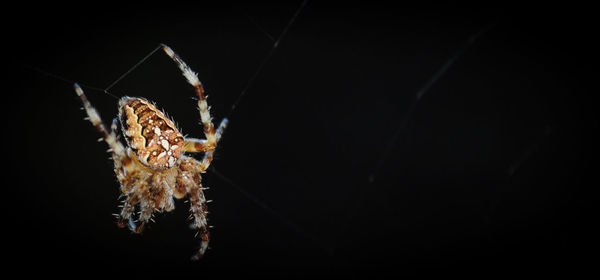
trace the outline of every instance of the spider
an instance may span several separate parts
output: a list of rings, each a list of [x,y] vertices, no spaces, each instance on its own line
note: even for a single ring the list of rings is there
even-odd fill
[[[188,83],[192,85],[198,98],[198,105],[206,139],[187,138],[182,135],[171,120],[151,102],[143,98],[125,96],[120,99],[118,117],[113,119],[110,131],[104,125],[98,113],[88,100],[80,86],[76,82],[73,87],[81,100],[87,113],[89,120],[103,136],[99,141],[103,140],[107,143],[114,162],[114,170],[121,186],[122,194],[125,198],[120,213],[115,215],[118,219],[117,225],[122,228],[127,227],[135,233],[141,233],[155,212],[168,212],[174,209],[174,198],[181,199],[187,195],[189,198],[192,223],[191,227],[200,235],[201,243],[198,252],[192,256],[192,260],[197,260],[203,256],[208,246],[209,236],[207,221],[207,201],[204,195],[201,179],[212,161],[215,148],[228,122],[225,117],[216,130],[212,122],[203,87],[197,76],[177,54],[168,46],[161,44],[161,48],[177,65],[181,70]],[[127,144],[125,148],[117,134],[117,122],[120,122],[123,135]],[[200,161],[184,154],[204,152],[204,157]],[[137,223],[133,218],[136,207],[140,211]]]

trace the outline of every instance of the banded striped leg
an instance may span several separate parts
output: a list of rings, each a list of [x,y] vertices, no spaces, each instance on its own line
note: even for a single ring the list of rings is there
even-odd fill
[[[192,146],[198,151],[207,151],[215,148],[217,140],[216,141],[215,129],[209,112],[210,108],[207,103],[207,102],[203,87],[196,74],[171,48],[163,44],[162,48],[169,57],[175,62],[182,72],[183,76],[187,79],[188,83],[194,87],[198,100],[198,104],[201,120],[203,124],[206,140],[202,141],[197,141],[198,145],[188,145],[188,149]]]
[[[189,179],[195,177],[194,174],[205,172],[212,160],[215,147],[228,123],[228,119],[223,119],[216,132],[213,124],[203,87],[197,76],[185,62],[168,46],[162,44],[162,48],[169,57],[175,62],[182,72],[183,75],[194,88],[198,99],[198,105],[206,139],[186,139],[184,146],[184,151],[189,152],[205,152],[204,158],[199,164],[194,160],[190,158],[189,161],[183,162],[180,167],[182,171],[178,180],[182,186],[181,187],[189,188],[190,207],[194,218],[193,228],[197,229],[201,239],[201,245],[199,251],[191,259],[196,260],[202,257],[208,247],[209,237],[208,227],[206,218],[207,212],[206,202],[202,189],[203,190],[199,177],[195,183]],[[180,195],[183,192],[179,191]]]
[[[207,219],[208,212],[207,209],[207,202],[211,202],[206,200],[203,192],[204,189],[200,181],[196,184],[194,184],[190,191],[190,206],[194,220],[192,227],[198,230],[197,234],[200,236],[201,241],[200,248],[196,254],[192,256],[192,260],[196,260],[200,259],[208,248],[209,238],[209,233]],[[205,153],[203,160],[199,163],[197,172],[205,172],[213,158],[214,148]],[[216,132],[216,141],[219,141],[229,121],[225,118],[220,124]]]
[[[199,162],[190,157],[185,157],[179,166],[180,170],[177,179],[177,189],[175,193],[175,197],[182,198],[185,194],[189,193],[190,210],[191,212],[190,218],[193,219],[193,223],[189,226],[197,231],[197,236],[199,233],[201,240],[200,250],[192,257],[192,260],[197,260],[202,256],[208,247],[209,235],[206,215],[208,214],[207,209],[206,202],[203,192],[200,173]]]
[[[146,191],[144,195],[145,197],[140,200],[139,207],[140,209],[138,223],[135,229],[135,233],[140,233],[144,230],[145,226],[152,217],[153,212],[155,208],[155,200],[150,197],[154,196],[156,189],[154,190]]]
[[[208,150],[203,150],[202,148],[205,144],[207,140],[203,139],[190,138],[186,138],[184,145],[184,152],[206,152],[203,159],[200,164],[202,172],[206,171],[210,165],[212,161],[215,148]],[[217,143],[219,142],[222,135],[224,131],[228,124],[228,119],[224,118],[219,125],[215,133],[215,138]]]
[[[77,94],[80,98],[88,115],[87,119],[91,122],[102,135],[103,137],[98,140],[104,140],[109,146],[108,152],[111,152],[115,167],[116,174],[122,186],[122,190],[126,195],[134,182],[127,182],[126,174],[135,172],[135,167],[132,160],[129,156],[127,151],[118,139],[117,132],[117,125],[118,121],[116,117],[113,119],[110,132],[107,130],[98,113],[88,100],[80,86],[78,84],[74,84],[74,88]]]
[[[103,123],[98,113],[88,100],[80,86],[75,82],[74,87],[75,91],[80,98],[88,115],[88,119],[96,128],[102,135],[104,140],[109,146],[109,152],[112,152],[114,158],[116,155],[119,159],[127,157],[124,146],[118,141],[116,133],[116,126],[109,132]]]
[[[200,259],[204,254],[208,247],[209,239],[209,235],[207,219],[206,217],[208,213],[206,204],[207,202],[204,196],[201,181],[191,184],[190,193],[190,207],[194,220],[192,227],[193,228],[198,230],[197,235],[200,235],[201,242],[200,244],[200,248],[196,254],[192,258],[193,261]],[[198,163],[197,161],[193,160],[193,166],[198,168],[194,172],[204,173],[213,159],[214,148],[207,151],[206,152],[202,161]],[[219,141],[228,123],[228,119],[224,118],[221,122],[215,133],[216,141]]]
[[[201,240],[199,249],[197,253],[190,258],[194,261],[199,260],[204,254],[208,247],[209,241],[209,235],[207,219],[206,217],[208,213],[206,204],[207,202],[204,196],[201,183],[193,186],[190,192],[189,197],[190,205],[190,209],[194,218],[194,222],[191,227],[198,230],[197,234]]]
[[[133,185],[139,182],[129,182],[125,175],[135,173],[135,167],[132,160],[128,155],[124,147],[117,137],[117,126],[118,120],[115,118],[112,123],[110,133],[103,123],[98,113],[88,100],[80,86],[75,83],[74,86],[75,91],[80,98],[86,111],[89,120],[104,137],[98,140],[103,140],[110,146],[108,151],[112,153],[112,158],[114,162],[115,170],[117,177],[121,184],[121,188],[123,193],[128,196],[128,200],[124,202],[122,212],[118,214],[119,218],[117,225],[120,227],[128,226],[133,232],[136,226],[131,217],[135,206],[139,201],[139,196],[135,194],[130,194]]]
[[[136,232],[137,226],[132,217],[135,209],[135,205],[139,203],[140,198],[137,194],[133,194],[127,198],[122,207],[121,213],[117,215],[118,217],[118,221],[117,223],[118,227],[123,228],[126,226],[133,232]]]
[[[152,176],[151,181],[152,182],[146,190],[142,191],[143,198],[140,203],[139,225],[136,229],[136,233],[140,233],[143,231],[145,224],[152,220],[154,211],[166,211],[168,212],[174,209],[173,192],[173,188],[170,186],[175,186],[175,178],[170,182],[171,175],[161,173],[157,173]]]
[[[206,152],[201,162],[200,163],[200,168],[202,172],[206,171],[210,165],[213,159],[213,156],[215,149],[213,149]],[[219,126],[216,131],[216,141],[219,142],[224,131],[228,124],[228,119],[224,118],[221,122]]]
[[[103,136],[99,141],[104,140],[110,148],[106,151],[110,152],[115,166],[115,171],[120,182],[124,193],[127,193],[127,189],[130,188],[133,182],[128,182],[126,175],[135,172],[135,167],[132,161],[122,143],[118,140],[117,131],[117,125],[118,121],[115,117],[111,125],[111,131],[109,132],[102,121],[98,113],[88,100],[80,86],[75,83],[74,88],[81,100],[88,116],[87,118]]]

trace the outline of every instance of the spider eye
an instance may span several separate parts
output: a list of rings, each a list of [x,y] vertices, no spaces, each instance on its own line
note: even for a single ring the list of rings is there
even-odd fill
[[[138,98],[123,97],[120,102],[119,116],[125,138],[129,146],[135,153],[139,162],[151,169],[167,169],[173,167],[181,155],[184,142],[183,137],[177,129],[171,120],[167,117],[151,103],[146,100]]]

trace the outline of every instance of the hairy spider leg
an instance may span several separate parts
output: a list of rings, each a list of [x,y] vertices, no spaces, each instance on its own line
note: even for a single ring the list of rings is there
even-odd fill
[[[190,227],[197,230],[197,235],[200,235],[201,242],[199,251],[191,258],[195,260],[199,259],[204,253],[208,246],[209,238],[208,226],[206,217],[208,213],[207,209],[206,200],[203,193],[204,188],[202,186],[201,179],[201,172],[198,161],[191,157],[184,156],[179,166],[180,171],[177,178],[177,186],[184,189],[176,191],[175,196],[180,198],[189,193],[190,211],[190,219],[194,219]]]
[[[115,129],[113,129],[109,132],[102,121],[99,114],[91,104],[88,100],[83,91],[81,87],[75,82],[74,88],[77,95],[79,96],[88,116],[87,120],[88,119],[96,128],[102,135],[104,140],[109,146],[109,152],[112,152],[113,156],[117,156],[120,158],[127,157],[124,146],[119,142],[116,133]]]
[[[200,248],[196,254],[192,256],[192,260],[196,260],[200,259],[208,248],[209,239],[209,235],[206,217],[208,213],[206,205],[207,202],[205,198],[202,190],[207,189],[202,187],[201,178],[199,178],[198,184],[193,184],[194,189],[189,192],[190,208],[194,221],[191,226],[193,229],[197,229],[201,240]],[[197,172],[204,173],[209,166],[213,158],[214,150],[216,149],[211,149],[205,153],[203,159],[200,163],[195,165],[199,169]],[[219,141],[228,123],[228,119],[224,118],[221,122],[215,133],[216,141]]]
[[[203,189],[201,183],[194,185],[193,189],[189,192],[190,210],[194,218],[194,221],[191,228],[198,230],[197,234],[201,240],[199,249],[196,254],[192,255],[192,260],[197,260],[201,258],[204,254],[208,247],[209,239],[209,234],[207,221],[206,217],[208,213],[206,204],[208,201],[206,200],[202,190]]]
[[[207,189],[202,186],[201,181],[201,177],[198,184],[193,185],[194,189],[189,192],[190,210],[194,218],[194,221],[191,226],[193,229],[197,229],[201,240],[200,248],[196,254],[192,256],[192,260],[197,260],[201,258],[208,247],[209,239],[209,235],[206,217],[208,213],[206,205],[207,201],[205,198],[202,190]],[[199,169],[197,172],[204,173],[212,161],[215,148],[206,152],[201,162],[195,165]],[[228,123],[228,119],[224,118],[221,122],[215,133],[217,143],[219,141]]]
[[[122,143],[118,140],[117,131],[118,118],[114,118],[109,132],[102,121],[99,114],[91,104],[84,93],[81,87],[75,82],[74,87],[76,93],[80,98],[86,112],[89,120],[104,137],[98,140],[103,140],[108,144],[109,148],[108,152],[112,152],[112,158],[114,162],[115,170],[118,179],[121,184],[121,189],[122,193],[129,195],[128,200],[124,202],[121,212],[119,215],[118,226],[123,227],[128,226],[133,232],[137,227],[131,217],[135,206],[140,200],[141,194],[131,194],[132,190],[137,189],[132,186],[144,183],[138,181],[134,182],[128,182],[127,173],[132,173],[136,172],[135,164],[129,154],[131,151],[125,148]]]
[[[194,153],[201,152],[205,152],[203,159],[199,162],[192,158],[185,158],[180,167],[181,170],[178,181],[183,182],[187,182],[190,205],[190,210],[194,219],[192,224],[192,228],[197,229],[201,240],[200,250],[192,257],[192,260],[197,260],[202,257],[208,247],[209,239],[209,234],[206,216],[208,213],[202,185],[200,176],[193,175],[203,173],[208,169],[212,161],[215,148],[228,123],[226,118],[222,120],[216,131],[213,124],[203,87],[196,74],[171,48],[163,44],[162,47],[166,54],[175,62],[190,85],[194,87],[198,100],[198,106],[202,123],[204,128],[204,133],[207,139],[186,138],[183,147],[184,151]]]
[[[191,138],[185,138],[184,151],[193,153],[200,152],[204,152],[199,147],[204,145],[207,140],[203,139]],[[207,170],[211,163],[213,158],[214,149],[210,149],[212,150],[204,151],[205,155],[200,163],[202,167],[203,172]],[[219,125],[215,133],[215,138],[217,143],[219,142],[221,137],[229,122],[227,118],[224,118]]]
[[[200,167],[203,173],[204,172],[209,168],[211,162],[212,162],[215,149],[213,149],[206,152],[201,162],[200,163]],[[224,118],[219,125],[217,129],[215,135],[217,143],[218,142],[220,141],[222,135],[228,124],[228,119]]]
[[[160,172],[154,173],[150,179],[152,183],[148,186],[144,188],[137,188],[139,191],[142,198],[139,204],[140,211],[139,216],[139,225],[136,225],[135,232],[140,234],[143,230],[145,225],[152,219],[154,211],[158,209],[162,209],[168,212],[172,211],[175,208],[173,198],[173,189],[176,184],[176,178],[179,172],[178,168],[173,168]]]
[[[175,62],[190,85],[194,87],[198,100],[198,106],[200,113],[201,121],[203,125],[206,138],[206,140],[191,139],[186,141],[184,144],[184,151],[189,152],[205,152],[214,149],[216,146],[216,137],[215,130],[210,113],[210,107],[208,106],[206,96],[205,96],[203,87],[196,74],[171,48],[163,44],[162,43],[162,48],[167,55]]]
[[[140,195],[135,193],[131,193],[124,202],[122,206],[121,212],[118,216],[118,220],[117,225],[121,228],[127,227],[133,232],[137,233],[138,226],[133,219],[132,215],[133,215],[135,209],[135,205],[140,202]]]

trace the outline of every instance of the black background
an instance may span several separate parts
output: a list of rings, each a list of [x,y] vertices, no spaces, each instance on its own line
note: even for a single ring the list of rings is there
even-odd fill
[[[234,111],[230,109],[269,51],[278,36],[301,3],[279,4],[206,4],[162,3],[128,6],[95,3],[78,6],[21,6],[5,10],[4,29],[8,39],[4,53],[12,75],[6,76],[4,148],[10,156],[3,186],[3,227],[9,264],[30,264],[18,271],[59,274],[108,273],[187,275],[200,278],[234,274],[255,276],[304,273],[311,276],[353,276],[391,271],[396,274],[456,271],[474,273],[485,277],[508,272],[583,272],[594,265],[595,205],[597,139],[592,134],[598,127],[594,89],[588,86],[594,79],[594,21],[589,7],[538,7],[504,6],[465,8],[451,6],[411,7],[352,2],[336,5],[309,2]],[[212,165],[217,170],[204,175],[212,226],[210,250],[199,263],[188,261],[198,244],[187,223],[188,204],[178,200],[174,212],[159,215],[141,236],[116,227],[112,214],[117,212],[119,190],[104,143],[95,142],[99,135],[85,117],[70,81],[104,89],[161,43],[169,44],[196,72],[207,90],[215,122],[229,115],[230,123]],[[110,90],[115,96],[141,96],[158,103],[190,137],[203,137],[192,89],[168,57],[158,51]],[[117,99],[84,86],[88,96],[107,124],[117,114]],[[480,30],[485,30],[417,101],[415,95]]]

